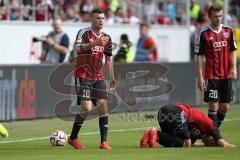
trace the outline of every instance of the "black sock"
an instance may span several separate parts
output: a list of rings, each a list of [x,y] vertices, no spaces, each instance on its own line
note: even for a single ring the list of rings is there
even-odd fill
[[[165,147],[183,147],[184,142],[185,141],[179,138],[163,132],[161,130],[158,134],[159,142],[159,144]]]
[[[218,126],[218,120],[217,111],[209,110],[208,111],[208,117],[212,119],[214,123],[215,126]]]
[[[85,119],[85,118],[86,117],[81,114],[77,114],[75,118],[75,119],[72,130],[70,137],[71,140],[77,139],[78,134],[83,123]]]
[[[101,142],[106,141],[107,137],[108,129],[108,115],[102,115],[104,116],[100,116],[99,119],[99,125],[101,138]]]
[[[217,111],[218,123],[218,129],[224,120],[226,112],[221,111]]]

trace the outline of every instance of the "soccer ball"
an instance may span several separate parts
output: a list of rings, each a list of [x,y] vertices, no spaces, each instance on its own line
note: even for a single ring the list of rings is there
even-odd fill
[[[55,130],[54,133],[53,131],[50,137],[50,143],[54,146],[64,146],[66,144],[67,140],[67,136],[64,132],[59,130]]]

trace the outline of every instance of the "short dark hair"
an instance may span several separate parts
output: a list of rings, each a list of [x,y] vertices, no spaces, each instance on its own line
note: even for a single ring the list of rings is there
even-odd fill
[[[145,27],[149,28],[149,27],[148,23],[145,22],[141,22],[143,23],[140,23],[140,28]]]
[[[91,15],[96,14],[104,14],[104,11],[98,8],[94,9],[93,9],[91,13]]]
[[[208,16],[211,17],[212,13],[213,12],[217,12],[222,11],[222,6],[216,4],[211,6],[210,6],[208,10]]]

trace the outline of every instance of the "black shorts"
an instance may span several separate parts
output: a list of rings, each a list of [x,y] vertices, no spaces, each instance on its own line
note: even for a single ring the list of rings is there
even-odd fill
[[[91,100],[96,107],[96,101],[100,99],[108,99],[108,94],[106,90],[106,84],[104,80],[91,80],[83,78],[75,77],[75,87],[77,95],[77,104],[80,105],[82,100]]]
[[[230,79],[225,79],[223,80],[206,80],[206,89],[204,93],[204,101],[207,102],[215,102],[226,103],[230,103],[233,99],[232,82],[232,80]]]
[[[160,109],[158,113],[158,121],[162,132],[164,132],[182,139],[189,139],[190,137],[190,133],[187,126],[186,121],[184,117],[184,113],[181,108],[175,105],[169,104],[170,105],[166,105],[161,108]]]

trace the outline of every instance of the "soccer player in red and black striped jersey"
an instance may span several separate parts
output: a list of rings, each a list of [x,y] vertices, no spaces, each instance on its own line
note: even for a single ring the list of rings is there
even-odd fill
[[[156,142],[165,147],[189,147],[193,146],[197,139],[201,139],[205,141],[205,145],[210,146],[231,147],[235,147],[235,145],[230,144],[221,137],[219,129],[215,126],[212,120],[206,115],[198,109],[188,105],[184,104],[169,104],[160,108],[158,114],[157,118],[161,129],[161,132],[155,128],[146,130],[141,140],[140,145],[141,148],[146,148],[147,144],[151,148],[155,147]],[[207,137],[213,137],[212,141]]]
[[[107,141],[108,125],[107,98],[106,86],[102,69],[103,65],[103,61],[105,60],[110,79],[110,91],[116,87],[116,82],[114,76],[114,72],[112,58],[112,46],[111,37],[107,34],[101,31],[103,27],[104,21],[104,15],[103,11],[99,9],[94,9],[91,14],[91,26],[80,30],[76,38],[76,43],[75,48],[77,52],[76,64],[75,71],[75,83],[78,101],[79,106],[81,103],[81,109],[80,113],[76,117],[73,126],[71,134],[68,140],[68,143],[77,149],[84,149],[85,147],[78,139],[78,134],[81,127],[88,114],[92,108],[92,103],[96,106],[99,112],[99,125],[101,137],[100,149],[110,149],[110,146]]]
[[[236,54],[236,49],[237,49],[232,29],[228,26],[222,25],[223,12],[221,7],[212,5],[207,12],[212,23],[208,26],[204,27],[200,30],[199,34],[196,39],[195,52],[197,56],[198,88],[199,86],[200,91],[204,92],[204,101],[209,103],[209,107],[208,116],[214,121],[216,126],[220,127],[221,124],[225,117],[226,112],[229,108],[229,105],[232,100],[233,95],[232,86],[232,79],[237,79]],[[206,58],[206,63],[204,67],[203,63],[203,56],[207,57]],[[205,76],[203,72],[205,66]]]

